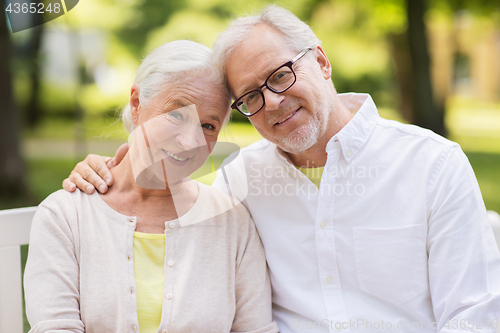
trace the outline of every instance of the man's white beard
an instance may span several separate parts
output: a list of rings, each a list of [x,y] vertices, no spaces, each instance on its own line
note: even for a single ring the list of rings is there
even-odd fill
[[[318,142],[321,130],[321,125],[319,119],[311,118],[305,126],[303,126],[294,133],[286,137],[281,139],[277,144],[283,151],[293,154],[304,152]]]

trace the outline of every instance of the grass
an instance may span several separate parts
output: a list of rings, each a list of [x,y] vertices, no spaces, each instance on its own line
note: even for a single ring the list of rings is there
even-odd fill
[[[500,154],[494,153],[470,152],[465,152],[473,168],[481,190],[485,204],[487,209],[497,211],[495,212],[500,212]]]

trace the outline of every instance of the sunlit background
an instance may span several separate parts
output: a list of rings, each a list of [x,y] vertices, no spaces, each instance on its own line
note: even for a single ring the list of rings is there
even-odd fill
[[[81,0],[73,10],[49,23],[17,33],[7,31],[0,40],[0,50],[12,45],[10,56],[2,51],[0,62],[10,75],[10,89],[2,89],[2,101],[8,101],[9,95],[13,97],[13,106],[3,102],[0,109],[5,127],[0,145],[0,192],[2,208],[36,205],[49,194],[61,187],[61,183],[76,163],[89,153],[113,155],[117,147],[128,138],[117,117],[117,112],[127,101],[136,70],[142,58],[155,47],[176,39],[190,39],[210,46],[232,17],[255,12],[265,5],[264,1],[190,0]],[[288,0],[279,2],[310,25],[319,37],[333,67],[333,82],[338,92],[364,92],[372,95],[383,117],[428,127],[459,143],[467,154],[476,173],[488,209],[500,211],[500,4],[499,0],[483,1],[435,0],[427,2],[412,0]],[[232,124],[220,135],[220,140],[234,142],[244,147],[260,138],[245,118],[234,113]],[[429,69],[415,58],[422,49],[429,55]],[[414,30],[409,29],[411,20],[417,24],[422,19],[426,39],[419,36],[418,24]],[[429,92],[425,98],[415,92],[421,87],[425,90],[425,76],[429,78]]]

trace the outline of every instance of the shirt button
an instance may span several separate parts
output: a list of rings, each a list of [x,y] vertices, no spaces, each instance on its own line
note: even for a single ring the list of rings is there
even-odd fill
[[[167,299],[170,299],[174,296],[170,293],[169,293],[166,295]]]
[[[172,261],[168,261],[168,266],[172,267],[174,264],[174,262]]]
[[[326,223],[325,222],[321,222],[320,224],[320,228],[325,228],[326,227]]]
[[[133,326],[132,329],[134,331],[136,331],[136,326]]]
[[[173,229],[175,227],[175,223],[174,222],[170,222],[169,225],[169,227]]]
[[[327,276],[326,280],[329,284],[330,283],[333,281],[333,277],[331,276]]]
[[[353,154],[352,153],[351,150],[347,150],[346,152],[346,156],[349,157]]]
[[[132,295],[133,293],[133,288],[130,289],[131,293]]]

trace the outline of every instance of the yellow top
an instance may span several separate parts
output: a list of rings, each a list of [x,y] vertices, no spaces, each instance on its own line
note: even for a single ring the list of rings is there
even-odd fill
[[[133,247],[134,268],[137,296],[137,311],[139,327],[141,333],[157,332],[161,322],[164,284],[164,268],[165,246],[165,234],[154,234],[134,232]]]
[[[324,170],[324,167],[316,167],[312,168],[298,167],[297,169],[301,171],[319,190],[322,174]]]

